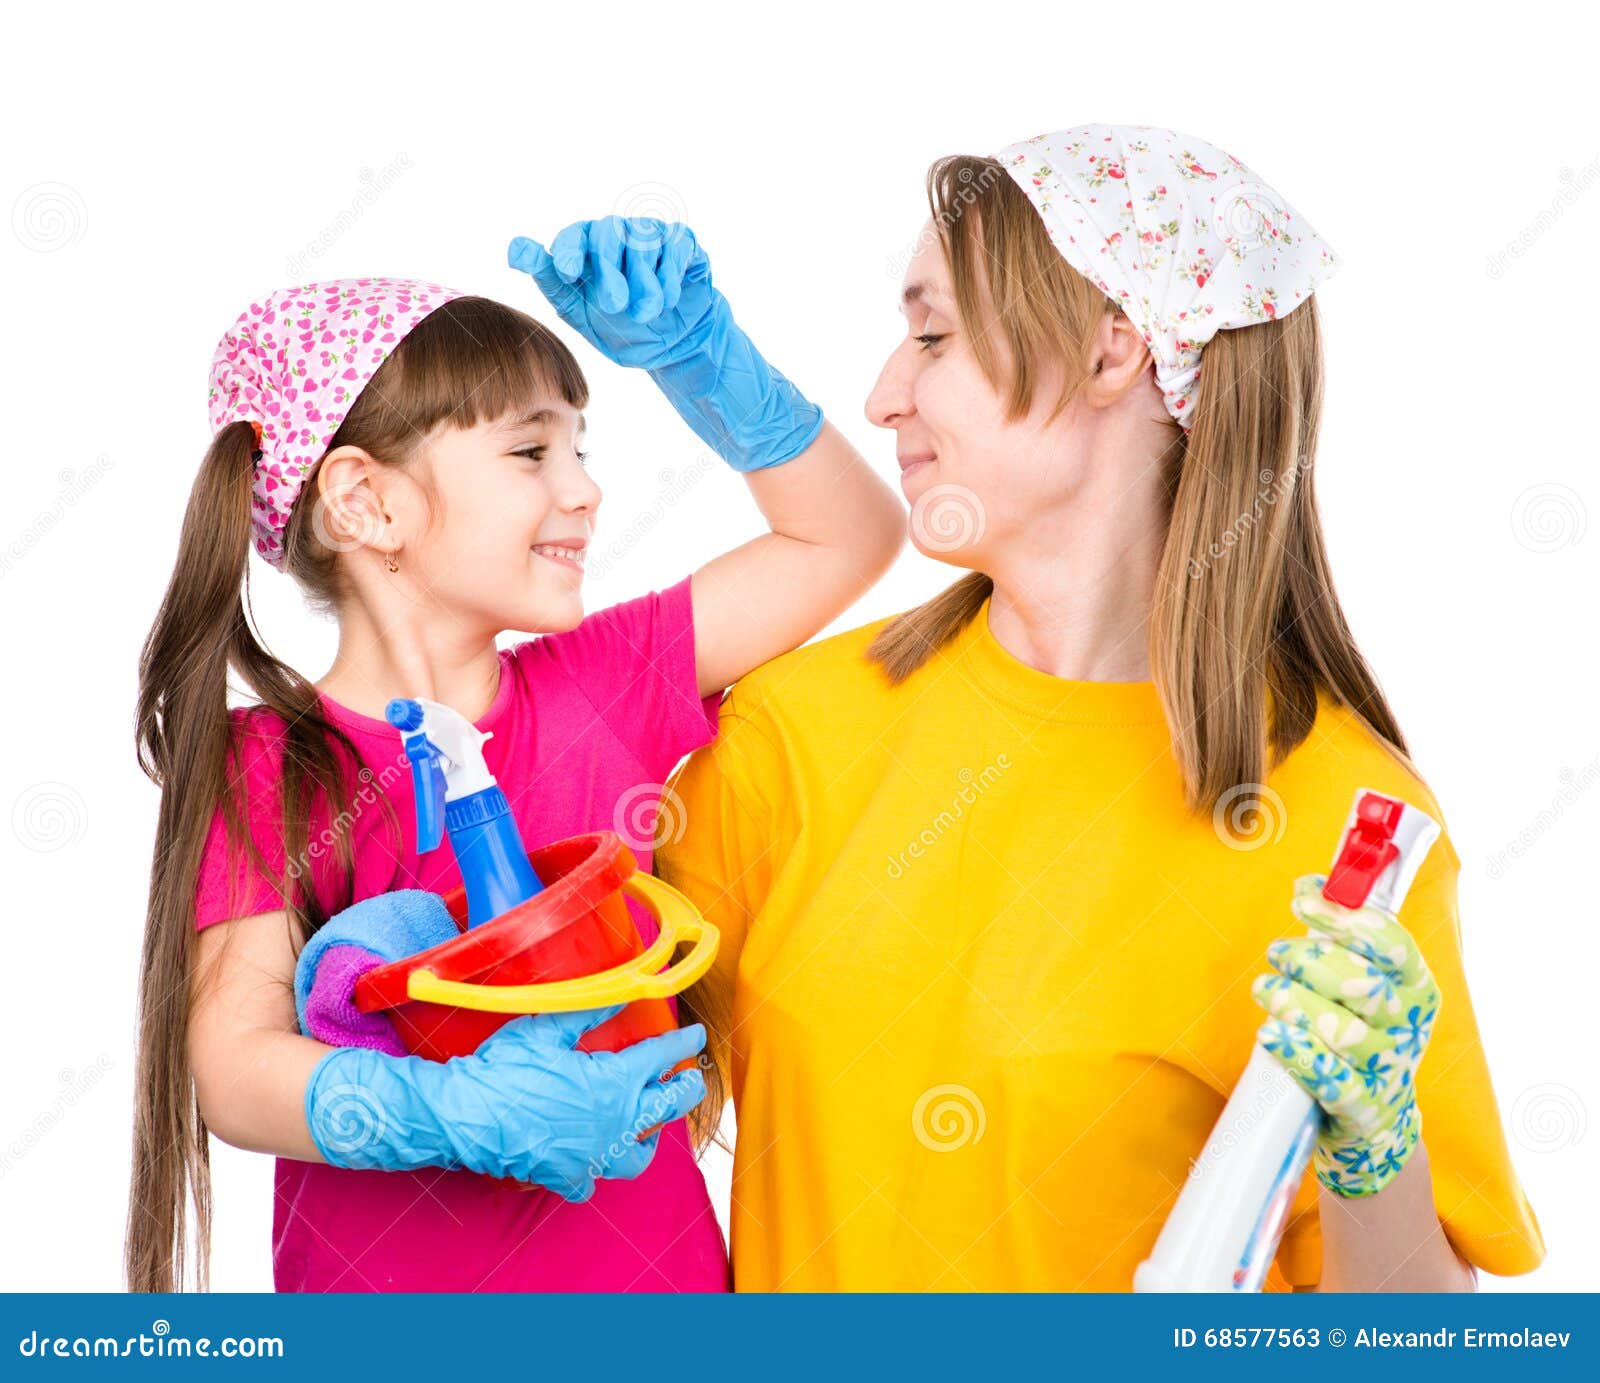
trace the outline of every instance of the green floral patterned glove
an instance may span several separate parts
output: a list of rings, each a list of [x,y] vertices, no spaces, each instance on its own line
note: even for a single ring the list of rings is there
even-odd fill
[[[1394,915],[1373,907],[1349,910],[1322,897],[1325,876],[1311,875],[1298,879],[1291,910],[1310,931],[1309,937],[1274,942],[1267,954],[1274,973],[1257,978],[1251,994],[1273,1016],[1258,1031],[1258,1039],[1323,1109],[1325,1116],[1312,1160],[1320,1183],[1342,1196],[1375,1195],[1399,1172],[1420,1139],[1421,1117],[1414,1100],[1414,1078],[1440,1005],[1440,993],[1416,944]]]

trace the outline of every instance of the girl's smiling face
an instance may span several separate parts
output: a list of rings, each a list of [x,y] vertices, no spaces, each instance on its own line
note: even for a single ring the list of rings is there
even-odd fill
[[[400,568],[419,592],[473,630],[557,631],[573,627],[583,618],[583,565],[602,494],[585,469],[582,446],[585,420],[572,405],[548,396],[533,400],[526,410],[465,429],[443,427],[429,440],[420,477],[386,488],[385,505],[405,540],[399,555]]]

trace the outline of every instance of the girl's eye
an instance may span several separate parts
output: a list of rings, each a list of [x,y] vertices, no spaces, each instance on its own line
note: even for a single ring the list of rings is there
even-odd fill
[[[545,458],[548,448],[543,445],[537,445],[518,450],[512,454],[538,462],[542,462]],[[580,451],[575,453],[577,459],[581,465],[586,467],[591,453]]]
[[[915,336],[913,339],[917,341],[925,351],[929,349],[936,343],[945,339],[947,334],[927,334]]]

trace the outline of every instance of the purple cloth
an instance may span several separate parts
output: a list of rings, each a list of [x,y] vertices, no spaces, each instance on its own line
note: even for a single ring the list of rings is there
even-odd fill
[[[329,947],[318,966],[305,1008],[309,1035],[329,1045],[367,1048],[395,1056],[408,1055],[389,1017],[384,1012],[362,1013],[354,1003],[354,991],[358,978],[369,970],[386,963],[380,955],[357,945],[344,944]]]

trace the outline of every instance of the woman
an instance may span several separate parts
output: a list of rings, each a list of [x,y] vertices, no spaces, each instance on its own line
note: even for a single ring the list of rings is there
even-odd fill
[[[1327,865],[1358,786],[1402,797],[1442,820],[1335,598],[1311,486],[1321,398],[1321,341],[1311,289],[1335,267],[1332,255],[1284,202],[1222,151],[1168,131],[1098,125],[1027,141],[994,158],[948,157],[929,170],[930,221],[904,279],[906,331],[867,401],[871,421],[894,432],[918,550],[969,573],[921,608],[783,655],[747,676],[723,700],[719,737],[680,773],[657,866],[723,929],[719,964],[691,999],[710,1027],[739,1116],[731,1214],[737,1289],[1128,1289],[1262,1028],[1251,987],[1273,939],[1300,930],[1287,909],[1301,877]],[[1511,1168],[1462,970],[1456,907],[1457,855],[1442,837],[1416,879],[1402,918],[1441,998],[1421,1070],[1375,1025],[1364,1040],[1383,1071],[1397,1071],[1382,1150],[1344,1106],[1331,1112],[1268,1288],[1470,1290],[1474,1264],[1499,1274],[1529,1272],[1544,1256],[1538,1225]],[[1261,985],[1262,1002],[1311,1042],[1318,980],[1294,972]]]

